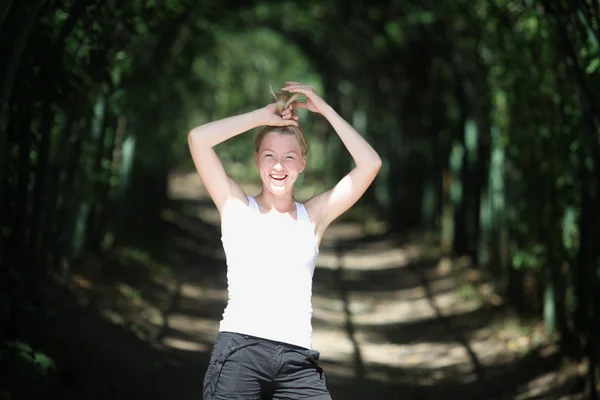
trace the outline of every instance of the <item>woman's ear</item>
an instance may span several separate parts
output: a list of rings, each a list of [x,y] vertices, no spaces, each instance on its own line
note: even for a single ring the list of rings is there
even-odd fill
[[[307,156],[303,156],[302,159],[301,165],[299,169],[299,173],[303,173],[304,169],[305,170],[307,162]]]

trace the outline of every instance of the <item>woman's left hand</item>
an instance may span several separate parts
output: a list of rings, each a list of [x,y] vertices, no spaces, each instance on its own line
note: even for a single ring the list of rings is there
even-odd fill
[[[301,83],[289,81],[285,81],[286,86],[280,90],[293,93],[301,93],[306,97],[306,101],[304,102],[297,101],[293,103],[295,108],[304,108],[312,112],[323,114],[329,106],[317,93],[312,86],[306,85],[302,85]]]

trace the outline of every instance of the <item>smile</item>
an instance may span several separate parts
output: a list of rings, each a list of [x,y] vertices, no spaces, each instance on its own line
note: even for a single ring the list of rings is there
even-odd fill
[[[287,176],[288,175],[280,175],[270,174],[270,177],[275,180],[280,181],[284,180]]]

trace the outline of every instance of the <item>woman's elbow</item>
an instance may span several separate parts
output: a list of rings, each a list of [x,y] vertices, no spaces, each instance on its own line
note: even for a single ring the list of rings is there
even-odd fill
[[[374,151],[372,156],[370,164],[374,170],[379,171],[382,165],[382,160],[378,153]]]
[[[197,128],[193,128],[195,129],[190,130],[188,134],[188,144],[191,145],[199,145],[203,143],[201,131]]]
[[[369,171],[369,174],[377,175],[382,165],[382,160],[376,152],[372,152],[374,153],[368,157],[365,157],[359,164],[361,169],[365,171]]]

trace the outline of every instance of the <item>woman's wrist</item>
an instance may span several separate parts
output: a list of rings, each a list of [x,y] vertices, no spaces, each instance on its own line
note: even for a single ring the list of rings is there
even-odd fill
[[[270,114],[267,108],[268,107],[263,107],[261,108],[260,108],[250,112],[250,116],[254,126],[252,127],[254,128],[267,125],[268,119],[269,121]]]
[[[334,116],[338,113],[328,104],[324,105],[321,110],[319,110],[321,115],[327,119],[328,119],[332,116]]]

